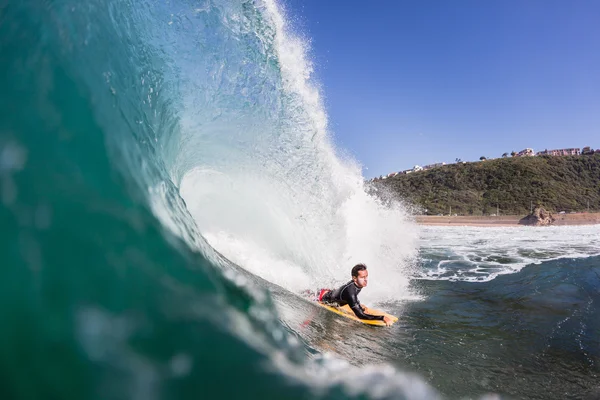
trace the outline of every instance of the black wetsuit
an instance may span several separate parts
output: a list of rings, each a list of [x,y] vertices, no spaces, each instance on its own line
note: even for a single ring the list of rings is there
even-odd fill
[[[383,320],[384,316],[378,316],[367,314],[365,314],[358,299],[358,295],[362,288],[357,287],[353,280],[346,284],[335,290],[330,291],[324,294],[322,298],[322,302],[331,303],[336,303],[341,306],[348,304],[358,318],[366,320]]]

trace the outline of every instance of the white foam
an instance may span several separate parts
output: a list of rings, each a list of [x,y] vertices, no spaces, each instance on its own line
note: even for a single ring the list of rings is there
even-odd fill
[[[271,87],[262,83],[262,77],[254,76],[247,81],[261,83],[261,88],[245,87],[251,91],[272,90],[272,93],[260,92],[269,101],[254,108],[220,109],[218,116],[208,122],[197,120],[196,107],[181,116],[183,120],[192,122],[185,125],[186,146],[193,146],[203,157],[198,156],[189,149],[180,158],[181,165],[196,165],[183,175],[180,185],[181,194],[204,236],[219,252],[253,273],[294,291],[341,284],[350,279],[350,268],[360,262],[368,264],[370,276],[370,287],[361,294],[366,301],[376,302],[411,297],[408,278],[417,250],[417,226],[410,221],[404,208],[397,204],[385,206],[366,193],[360,166],[354,161],[340,157],[332,145],[327,124],[327,117],[318,88],[313,81],[308,42],[293,33],[275,1],[266,0],[262,12],[268,28],[255,32],[266,50],[272,49],[277,59],[280,75]],[[220,91],[227,92],[227,85],[235,85],[240,78],[241,70],[218,82]],[[271,70],[266,66],[252,71],[258,73]],[[273,79],[273,74],[264,75],[264,80]],[[181,158],[196,156],[192,162]]]
[[[426,227],[422,229],[420,246],[424,265],[430,265],[417,276],[422,279],[477,281],[489,281],[500,275],[518,272],[526,265],[564,258],[579,258],[600,255],[600,225],[585,226],[519,227]],[[438,260],[436,264],[430,260]]]

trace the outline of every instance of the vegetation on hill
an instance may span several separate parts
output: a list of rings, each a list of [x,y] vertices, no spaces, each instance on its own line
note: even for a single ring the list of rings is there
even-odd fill
[[[501,215],[525,215],[530,213],[531,207],[541,206],[552,212],[569,212],[596,211],[600,211],[600,152],[593,155],[571,156],[544,156],[503,158],[478,162],[453,164],[408,174],[402,174],[386,179],[373,181],[374,187],[386,188],[395,195],[421,208],[422,213],[431,215],[455,213],[459,215],[494,215],[498,210]]]

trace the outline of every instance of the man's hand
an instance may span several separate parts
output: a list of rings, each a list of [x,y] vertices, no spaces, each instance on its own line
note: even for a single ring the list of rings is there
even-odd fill
[[[393,322],[394,321],[390,318],[386,316],[385,315],[383,320],[386,325],[386,326],[390,326]]]

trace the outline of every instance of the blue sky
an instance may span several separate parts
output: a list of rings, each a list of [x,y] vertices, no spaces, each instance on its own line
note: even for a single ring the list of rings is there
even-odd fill
[[[368,178],[435,162],[454,162],[455,158],[471,161],[483,156],[497,158],[503,153],[530,147],[536,150],[590,146],[600,149],[600,1],[592,0],[436,0],[376,1],[282,0],[288,15],[299,33],[310,40],[317,81],[321,85],[335,143],[361,163]]]

